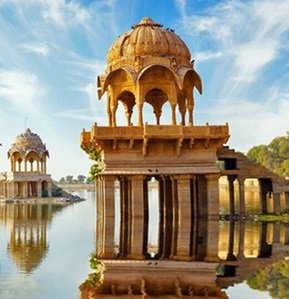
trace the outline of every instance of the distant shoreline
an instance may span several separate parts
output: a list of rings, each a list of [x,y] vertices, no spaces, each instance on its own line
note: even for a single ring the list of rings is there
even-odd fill
[[[1,198],[0,200],[0,204],[44,204],[63,205],[68,205],[74,203],[74,202],[66,200],[68,199],[64,197],[54,197],[40,198],[34,197],[32,198]]]
[[[94,183],[90,184],[70,183],[72,184],[66,183],[61,183],[55,182],[55,185],[64,190],[75,191],[81,190],[85,190],[94,191],[95,189],[95,185]]]

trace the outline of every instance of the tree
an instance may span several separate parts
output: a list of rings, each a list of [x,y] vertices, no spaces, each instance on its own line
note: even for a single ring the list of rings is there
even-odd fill
[[[66,182],[64,177],[61,177],[60,181],[59,179],[59,183],[65,183]]]
[[[78,175],[77,178],[78,183],[84,183],[86,178],[86,176],[82,175]]]
[[[278,299],[284,299],[289,298],[289,261],[281,261],[250,275],[249,276],[246,281],[249,286],[253,289],[264,291],[268,291],[273,298]]]
[[[255,146],[250,149],[247,154],[248,158],[253,161],[258,163],[269,169],[272,169],[273,165],[272,160],[272,155],[267,145],[258,145],[260,146]]]
[[[73,176],[71,175],[67,175],[66,178],[66,182],[71,184],[73,181]]]
[[[91,177],[87,177],[86,180],[86,184],[90,184],[94,182],[93,181]]]
[[[284,176],[289,176],[289,131],[286,136],[279,136],[275,138],[267,145],[261,145],[252,147],[248,152],[247,155],[249,159],[260,164],[278,174]]]

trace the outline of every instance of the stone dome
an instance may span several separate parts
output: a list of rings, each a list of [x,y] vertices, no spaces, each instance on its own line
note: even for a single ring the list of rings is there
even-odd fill
[[[174,33],[174,30],[167,28],[166,29],[160,24],[156,23],[150,18],[144,17],[139,24],[132,26],[132,30],[121,35],[112,45],[108,52],[107,59],[108,64],[116,63],[120,60],[125,59],[130,59],[133,61],[138,57],[154,56],[161,57],[176,58],[184,64],[189,64],[191,55],[189,50],[185,43],[178,35]]]
[[[14,154],[12,153],[18,152],[22,155],[24,156],[30,152],[32,151],[41,156],[46,153],[48,157],[48,152],[46,148],[46,146],[38,135],[34,133],[28,128],[27,128],[25,132],[17,136],[14,144],[12,144],[11,148],[8,152],[8,157],[9,157]]]

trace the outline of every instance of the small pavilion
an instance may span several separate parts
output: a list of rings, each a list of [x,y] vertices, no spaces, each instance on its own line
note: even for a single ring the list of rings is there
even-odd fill
[[[41,139],[38,135],[34,133],[28,128],[25,132],[17,136],[15,142],[8,151],[8,157],[10,161],[10,171],[0,175],[0,196],[7,198],[21,198],[36,197],[51,196],[52,182],[51,176],[46,173],[46,164],[49,153]]]
[[[90,131],[83,130],[81,137],[81,146],[88,154],[93,151],[101,152],[105,168],[97,177],[97,212],[99,216],[97,246],[99,258],[115,258],[114,240],[119,238],[118,256],[122,258],[143,259],[147,257],[148,243],[149,199],[148,185],[152,181],[156,181],[158,186],[159,217],[158,234],[158,252],[156,257],[177,260],[192,260],[191,245],[193,241],[192,222],[198,217],[219,218],[219,191],[218,186],[219,170],[217,166],[217,151],[229,138],[228,124],[195,126],[193,118],[194,100],[194,90],[202,91],[201,79],[194,67],[189,50],[184,42],[174,31],[155,22],[146,16],[129,31],[120,36],[112,45],[107,56],[107,67],[105,73],[97,77],[98,94],[100,99],[106,92],[106,101],[108,126],[93,125]],[[115,205],[117,187],[120,191],[120,225],[119,236],[115,236],[116,214]],[[123,126],[118,126],[118,109],[122,104],[127,124]],[[208,236],[214,237],[215,231],[214,227],[208,227]],[[170,124],[165,123],[166,116],[163,112],[169,110]]]

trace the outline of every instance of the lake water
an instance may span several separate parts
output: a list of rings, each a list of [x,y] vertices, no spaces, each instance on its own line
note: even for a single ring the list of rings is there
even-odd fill
[[[95,228],[95,207],[94,192],[84,192],[76,193],[87,200],[82,202],[63,207],[57,207],[45,205],[26,205],[26,211],[24,205],[12,204],[1,205],[0,222],[0,299],[71,299],[78,298],[78,288],[89,272],[88,260],[90,253],[94,250]]]
[[[86,201],[66,206],[61,206],[29,204],[0,204],[0,299],[78,299],[78,287],[86,278],[90,271],[88,263],[89,255],[95,248],[95,193],[85,191],[76,193],[87,200]],[[274,255],[277,252],[281,261],[289,251],[289,229],[287,225],[275,224],[265,224],[250,222],[241,224],[239,223],[219,222],[220,231],[219,250],[219,256],[224,259],[228,254],[229,247],[233,254],[237,256],[240,244],[240,236],[238,232],[243,231],[246,240],[243,244],[245,256],[246,267],[239,266],[241,274],[237,271],[236,277],[232,279],[232,283],[221,281],[220,285],[227,286],[222,288],[230,299],[248,298],[253,299],[264,299],[273,298],[265,291],[252,290],[244,280],[243,274],[249,274],[246,269],[255,269],[256,259],[260,257],[261,253],[265,255],[260,260],[260,267],[272,264]],[[278,235],[278,243],[276,239],[276,231]],[[239,275],[243,280],[238,280]],[[232,264],[237,263],[233,259]],[[252,267],[249,265],[252,260]]]

